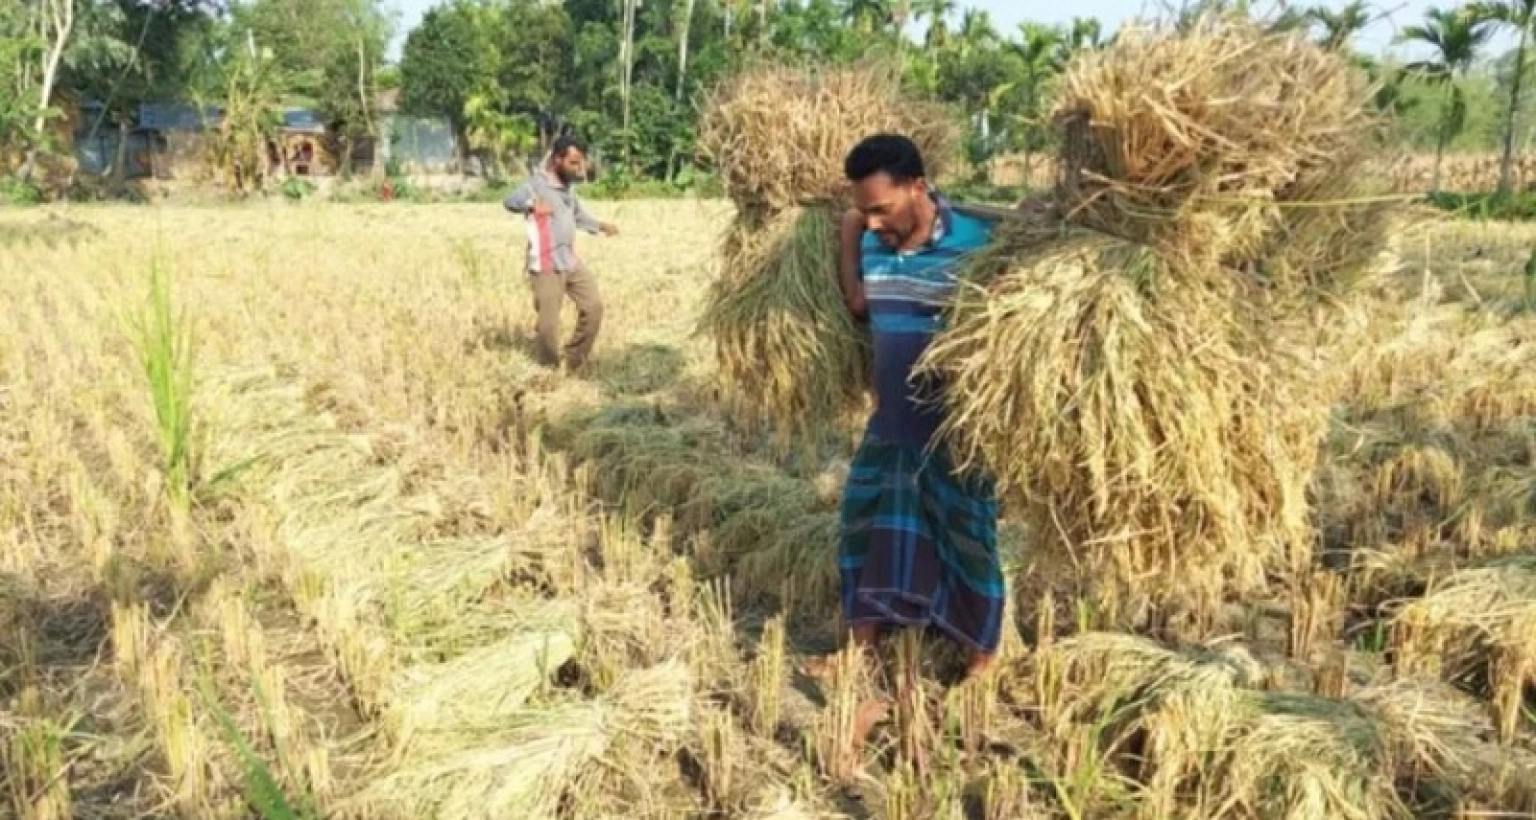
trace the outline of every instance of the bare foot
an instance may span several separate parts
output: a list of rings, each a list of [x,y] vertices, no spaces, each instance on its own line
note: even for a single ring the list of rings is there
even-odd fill
[[[803,675],[818,681],[825,681],[831,678],[836,665],[837,659],[841,653],[832,653],[830,654],[808,658],[801,662],[799,669]]]
[[[975,653],[969,659],[964,677],[965,682],[983,678],[992,667],[994,656]]]
[[[862,751],[868,739],[874,728],[889,717],[890,711],[889,705],[882,699],[870,699],[859,704],[855,713],[853,742],[855,750]]]

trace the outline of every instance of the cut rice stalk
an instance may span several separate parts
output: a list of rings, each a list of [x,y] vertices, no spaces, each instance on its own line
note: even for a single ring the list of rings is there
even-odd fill
[[[608,756],[618,742],[639,743],[658,753],[672,752],[691,729],[692,683],[685,664],[674,661],[629,674],[608,694],[596,700],[567,703],[518,713],[490,728],[458,727],[444,732],[421,732],[409,754],[355,798],[349,812],[362,816],[401,818],[453,818],[457,820],[499,820],[510,817],[544,820],[560,816],[563,799],[604,775]]]
[[[444,663],[408,668],[397,675],[386,701],[391,705],[386,717],[395,734],[401,753],[419,732],[448,731],[454,727],[494,725],[498,719],[517,714],[546,681],[574,655],[576,644],[576,623],[573,612],[568,626],[521,632],[509,638],[466,653]]]

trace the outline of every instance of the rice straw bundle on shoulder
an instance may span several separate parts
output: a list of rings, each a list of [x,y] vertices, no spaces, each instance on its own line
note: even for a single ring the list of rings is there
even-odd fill
[[[728,230],[723,250],[725,267],[711,286],[698,329],[714,339],[718,365],[742,418],[767,424],[784,436],[815,425],[832,423],[863,403],[871,363],[870,335],[848,312],[838,281],[838,231],[833,214],[825,208],[795,208],[770,216],[747,210]]]
[[[1226,592],[1262,589],[1267,571],[1307,540],[1305,493],[1311,466],[1304,443],[1317,432],[1305,423],[1295,449],[1285,446],[1286,414],[1302,412],[1295,404],[1275,401],[1284,374],[1249,356],[1229,308],[1240,277],[1211,262],[1200,268],[1166,259],[1152,248],[1081,229],[1041,242],[1039,227],[1002,227],[989,250],[972,262],[972,275],[990,285],[969,284],[951,305],[949,326],[935,339],[919,366],[944,378],[949,412],[941,433],[965,463],[986,467],[1022,509],[1037,548],[1087,559],[1103,605],[1136,624],[1171,606],[1201,620],[1212,616]]]
[[[947,421],[941,433],[969,465],[987,468],[1022,509],[1037,546],[1081,561],[1083,575],[1111,619],[1133,627],[1158,626],[1207,634],[1224,600],[1265,592],[1270,577],[1300,577],[1312,558],[1307,495],[1332,396],[1313,320],[1369,268],[1386,242],[1390,203],[1372,197],[1368,158],[1380,134],[1364,77],[1344,59],[1294,35],[1267,35],[1249,21],[1210,15],[1185,31],[1134,29],[1068,67],[1057,112],[1062,175],[1055,195],[1062,213],[1054,235],[1036,220],[1010,221],[968,266],[962,290],[920,366],[946,382]]]
[[[1372,88],[1366,76],[1341,55],[1310,42],[1303,33],[1269,34],[1249,20],[1208,14],[1187,31],[1173,32],[1147,26],[1123,29],[1113,46],[1083,55],[1066,70],[1054,115],[1061,136],[1059,193],[1076,221],[1182,254],[1199,253],[1241,260],[1253,260],[1282,219],[1285,205],[1305,171],[1312,168],[1337,169],[1337,160],[1352,157],[1379,133],[1380,119],[1370,104]]]
[[[698,130],[702,152],[713,162],[739,211],[722,244],[720,276],[711,288],[699,330],[714,339],[720,376],[740,418],[772,427],[781,439],[819,427],[834,426],[865,406],[870,354],[868,332],[849,316],[839,282],[838,217],[849,196],[842,168],[846,153],[858,140],[876,133],[897,132],[911,136],[922,149],[931,177],[941,173],[955,152],[958,134],[949,115],[940,107],[903,96],[898,73],[885,66],[862,66],[810,69],[759,66],[728,79],[708,97]]]
[[[697,137],[702,152],[718,170],[728,196],[738,205],[778,212],[811,204],[834,205],[846,201],[848,187],[842,172],[847,151],[860,139],[878,133],[897,132],[911,137],[922,151],[930,178],[941,176],[958,150],[958,132],[949,113],[940,105],[910,98],[902,92],[898,67],[871,63],[853,66],[806,68],[757,65],[728,79],[712,91],[705,103]]]

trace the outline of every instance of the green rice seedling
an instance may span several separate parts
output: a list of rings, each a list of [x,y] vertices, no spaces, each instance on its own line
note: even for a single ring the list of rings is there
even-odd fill
[[[297,806],[289,799],[272,770],[256,751],[230,715],[218,702],[209,683],[204,680],[205,705],[213,714],[225,739],[235,750],[240,763],[246,802],[264,820],[310,820],[318,816],[311,810],[301,809],[303,800]]]
[[[71,731],[70,720],[62,724],[44,714],[42,695],[35,686],[27,686],[14,698],[15,715],[7,717],[6,737],[0,741],[0,770],[16,817],[22,820],[67,820],[73,816],[69,774],[64,752],[64,741]]]
[[[160,263],[151,266],[148,305],[134,324],[136,351],[149,388],[162,469],[172,501],[184,506],[188,501],[195,475],[194,409],[193,405],[195,346],[191,325],[185,314],[175,310],[169,275]]]

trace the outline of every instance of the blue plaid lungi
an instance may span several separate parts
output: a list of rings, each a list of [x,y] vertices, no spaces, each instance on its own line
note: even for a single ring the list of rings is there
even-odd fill
[[[998,506],[991,481],[978,476],[957,474],[948,453],[936,448],[925,450],[893,443],[868,432],[852,463],[842,503],[839,558],[845,626],[872,624],[935,628],[968,648],[989,654],[996,652],[1000,640],[1005,594],[997,537]]]

